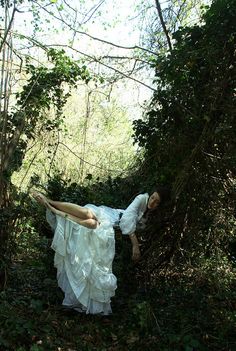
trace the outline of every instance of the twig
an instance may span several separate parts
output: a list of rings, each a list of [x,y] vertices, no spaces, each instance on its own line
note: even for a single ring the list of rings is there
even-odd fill
[[[97,58],[80,51],[68,45],[60,44],[56,44],[44,45],[36,40],[32,38],[21,34],[15,33],[16,36],[21,36],[35,44],[35,45],[40,47],[44,50],[47,51],[47,48],[52,47],[61,47],[68,48],[84,56],[89,58],[95,62],[96,62],[109,69],[114,71],[124,77],[132,80],[138,83],[155,92],[157,90],[152,87],[137,79],[130,76],[119,70],[104,63]]]
[[[34,161],[38,155],[41,151],[42,150],[42,146],[41,145],[38,151],[37,151],[31,160],[27,169],[20,183],[19,187],[20,189],[22,185],[24,180],[25,180],[26,177],[30,169],[30,168],[32,165]]]
[[[218,156],[214,155],[211,154],[204,151],[202,151],[203,153],[210,157],[220,159],[221,161],[222,158]]]
[[[78,53],[91,59],[95,62],[96,62],[109,69],[112,70],[126,78],[130,79],[138,83],[155,92],[156,92],[156,89],[135,78],[128,75],[121,71],[102,62],[97,58],[87,54],[69,46],[70,45],[56,44],[50,44],[52,45],[47,45],[47,47],[66,47]]]
[[[154,313],[152,309],[151,311],[153,316],[155,320],[159,334],[162,334],[160,326]]]
[[[58,144],[62,145],[70,151],[74,156],[82,161],[87,164],[89,164],[89,165],[102,170],[105,170],[104,168],[93,164],[87,161],[80,157],[74,152],[66,145],[62,142],[61,142]],[[116,172],[118,170],[111,169],[107,169],[106,171],[112,172]],[[123,173],[122,171],[121,174]]]
[[[51,159],[49,170],[48,173],[50,177],[50,174],[53,163],[54,160],[59,146],[60,141],[60,137],[59,132],[58,130],[58,140],[56,144],[56,146],[54,150],[53,155]]]
[[[129,47],[116,44],[99,38],[93,36],[85,32],[77,30],[72,26],[68,23],[62,19],[56,16],[50,11],[49,11],[46,9],[41,5],[35,1],[33,0],[38,6],[49,14],[53,17],[62,22],[67,26],[74,31],[79,34],[84,35],[96,41],[102,42],[102,43],[113,46],[119,48],[123,49],[132,50],[136,49],[151,53],[151,54],[156,55],[157,55],[157,53],[152,51],[136,45],[134,46]]]
[[[84,18],[81,22],[81,24],[86,24],[92,17],[97,10],[105,1],[106,0],[102,0],[98,5],[96,5],[91,9],[90,10],[84,17]],[[92,10],[92,12],[89,16],[87,20],[85,20],[85,17],[88,16],[89,12],[91,12]]]

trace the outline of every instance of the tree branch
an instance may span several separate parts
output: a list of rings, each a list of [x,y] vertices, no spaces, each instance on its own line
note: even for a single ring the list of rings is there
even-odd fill
[[[159,17],[162,27],[167,39],[168,46],[170,51],[172,51],[172,47],[168,31],[165,24],[163,17],[161,8],[160,3],[158,0],[155,0],[158,13]]]
[[[130,79],[138,83],[155,92],[156,90],[156,89],[133,77],[132,77],[117,69],[108,65],[100,60],[100,59],[87,54],[71,47],[69,45],[51,44],[52,45],[47,45],[47,47],[66,47],[84,56],[89,58],[107,68],[110,69],[126,78]]]
[[[129,47],[120,45],[104,40],[100,38],[95,37],[85,32],[77,30],[78,29],[73,28],[73,26],[65,21],[64,19],[58,17],[37,2],[38,1],[33,0],[33,2],[37,4],[40,8],[46,12],[51,16],[60,21],[72,30],[78,34],[84,35],[96,41],[112,46],[123,49],[132,50],[136,49],[144,51],[149,53],[153,55],[157,55],[157,53],[152,51],[136,45],[134,46]]]
[[[21,34],[15,33],[16,36],[24,37],[26,39],[30,41],[34,44],[46,51],[48,47],[60,47],[69,48],[69,49],[78,53],[84,56],[89,58],[95,62],[96,62],[109,69],[114,71],[124,77],[132,80],[138,83],[155,92],[157,90],[156,89],[135,78],[132,77],[119,70],[104,63],[98,58],[92,56],[78,50],[68,45],[58,44],[43,45],[43,44],[32,38]]]
[[[97,10],[105,1],[106,0],[102,0],[101,2],[100,0],[100,3],[92,7],[88,13],[85,15],[84,20],[82,20],[82,24],[86,24],[92,17]],[[92,12],[91,11],[93,12],[89,15],[88,19],[85,20],[86,16],[88,16],[89,12]]]
[[[83,162],[89,165],[102,170],[112,172],[117,172],[117,170],[111,169],[106,169],[100,166],[95,165],[78,156],[78,154],[72,151],[67,145],[62,142],[59,142],[59,144],[63,146],[71,152],[75,157],[79,159]],[[121,174],[125,173],[123,172],[119,173]]]
[[[5,32],[4,36],[0,45],[0,51],[1,53],[4,44],[6,40],[8,34],[11,28],[14,18],[15,13],[16,11],[16,7],[14,6],[12,13],[12,14],[8,27]]]

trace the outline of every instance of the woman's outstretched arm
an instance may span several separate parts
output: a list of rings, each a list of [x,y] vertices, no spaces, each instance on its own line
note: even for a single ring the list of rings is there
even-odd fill
[[[133,233],[129,235],[132,245],[132,258],[134,261],[138,261],[140,259],[141,255],[139,247],[139,243],[137,237],[135,233]]]

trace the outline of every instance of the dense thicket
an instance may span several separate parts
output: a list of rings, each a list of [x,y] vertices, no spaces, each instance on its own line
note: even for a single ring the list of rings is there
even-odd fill
[[[138,143],[145,148],[145,164],[142,168],[143,175],[147,182],[167,183],[173,186],[174,208],[169,218],[169,224],[164,231],[164,235],[160,235],[154,252],[156,264],[176,258],[175,263],[186,262],[204,257],[210,257],[220,253],[228,254],[230,245],[233,241],[235,223],[234,210],[236,159],[235,153],[236,145],[235,93],[236,73],[235,61],[236,57],[236,1],[215,0],[202,17],[202,23],[193,27],[180,28],[173,36],[175,43],[172,51],[166,56],[159,56],[155,63],[156,74],[155,81],[158,89],[154,94],[150,108],[144,120],[135,121],[135,138]]]

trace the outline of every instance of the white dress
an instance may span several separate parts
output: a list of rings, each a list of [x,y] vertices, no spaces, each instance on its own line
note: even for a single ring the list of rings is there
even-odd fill
[[[137,208],[137,196],[129,208],[134,203],[133,207],[135,216],[130,216],[130,212],[128,212],[129,216],[125,216],[126,211],[102,206],[98,207],[90,204],[85,206],[91,209],[98,219],[101,224],[95,229],[89,229],[67,218],[54,214],[48,210],[46,214],[47,220],[54,231],[54,235],[51,247],[55,251],[54,264],[57,269],[57,276],[58,284],[64,293],[64,299],[62,303],[66,307],[75,309],[80,312],[84,312],[92,314],[102,314],[107,315],[111,313],[111,297],[115,295],[115,291],[117,287],[117,280],[115,276],[112,272],[112,264],[115,253],[115,248],[114,227],[119,221],[120,212],[123,212],[123,234],[129,234],[130,226],[130,220],[135,226],[137,220],[140,216],[139,210],[143,211],[144,205],[144,201],[146,207],[146,200],[144,197]]]

